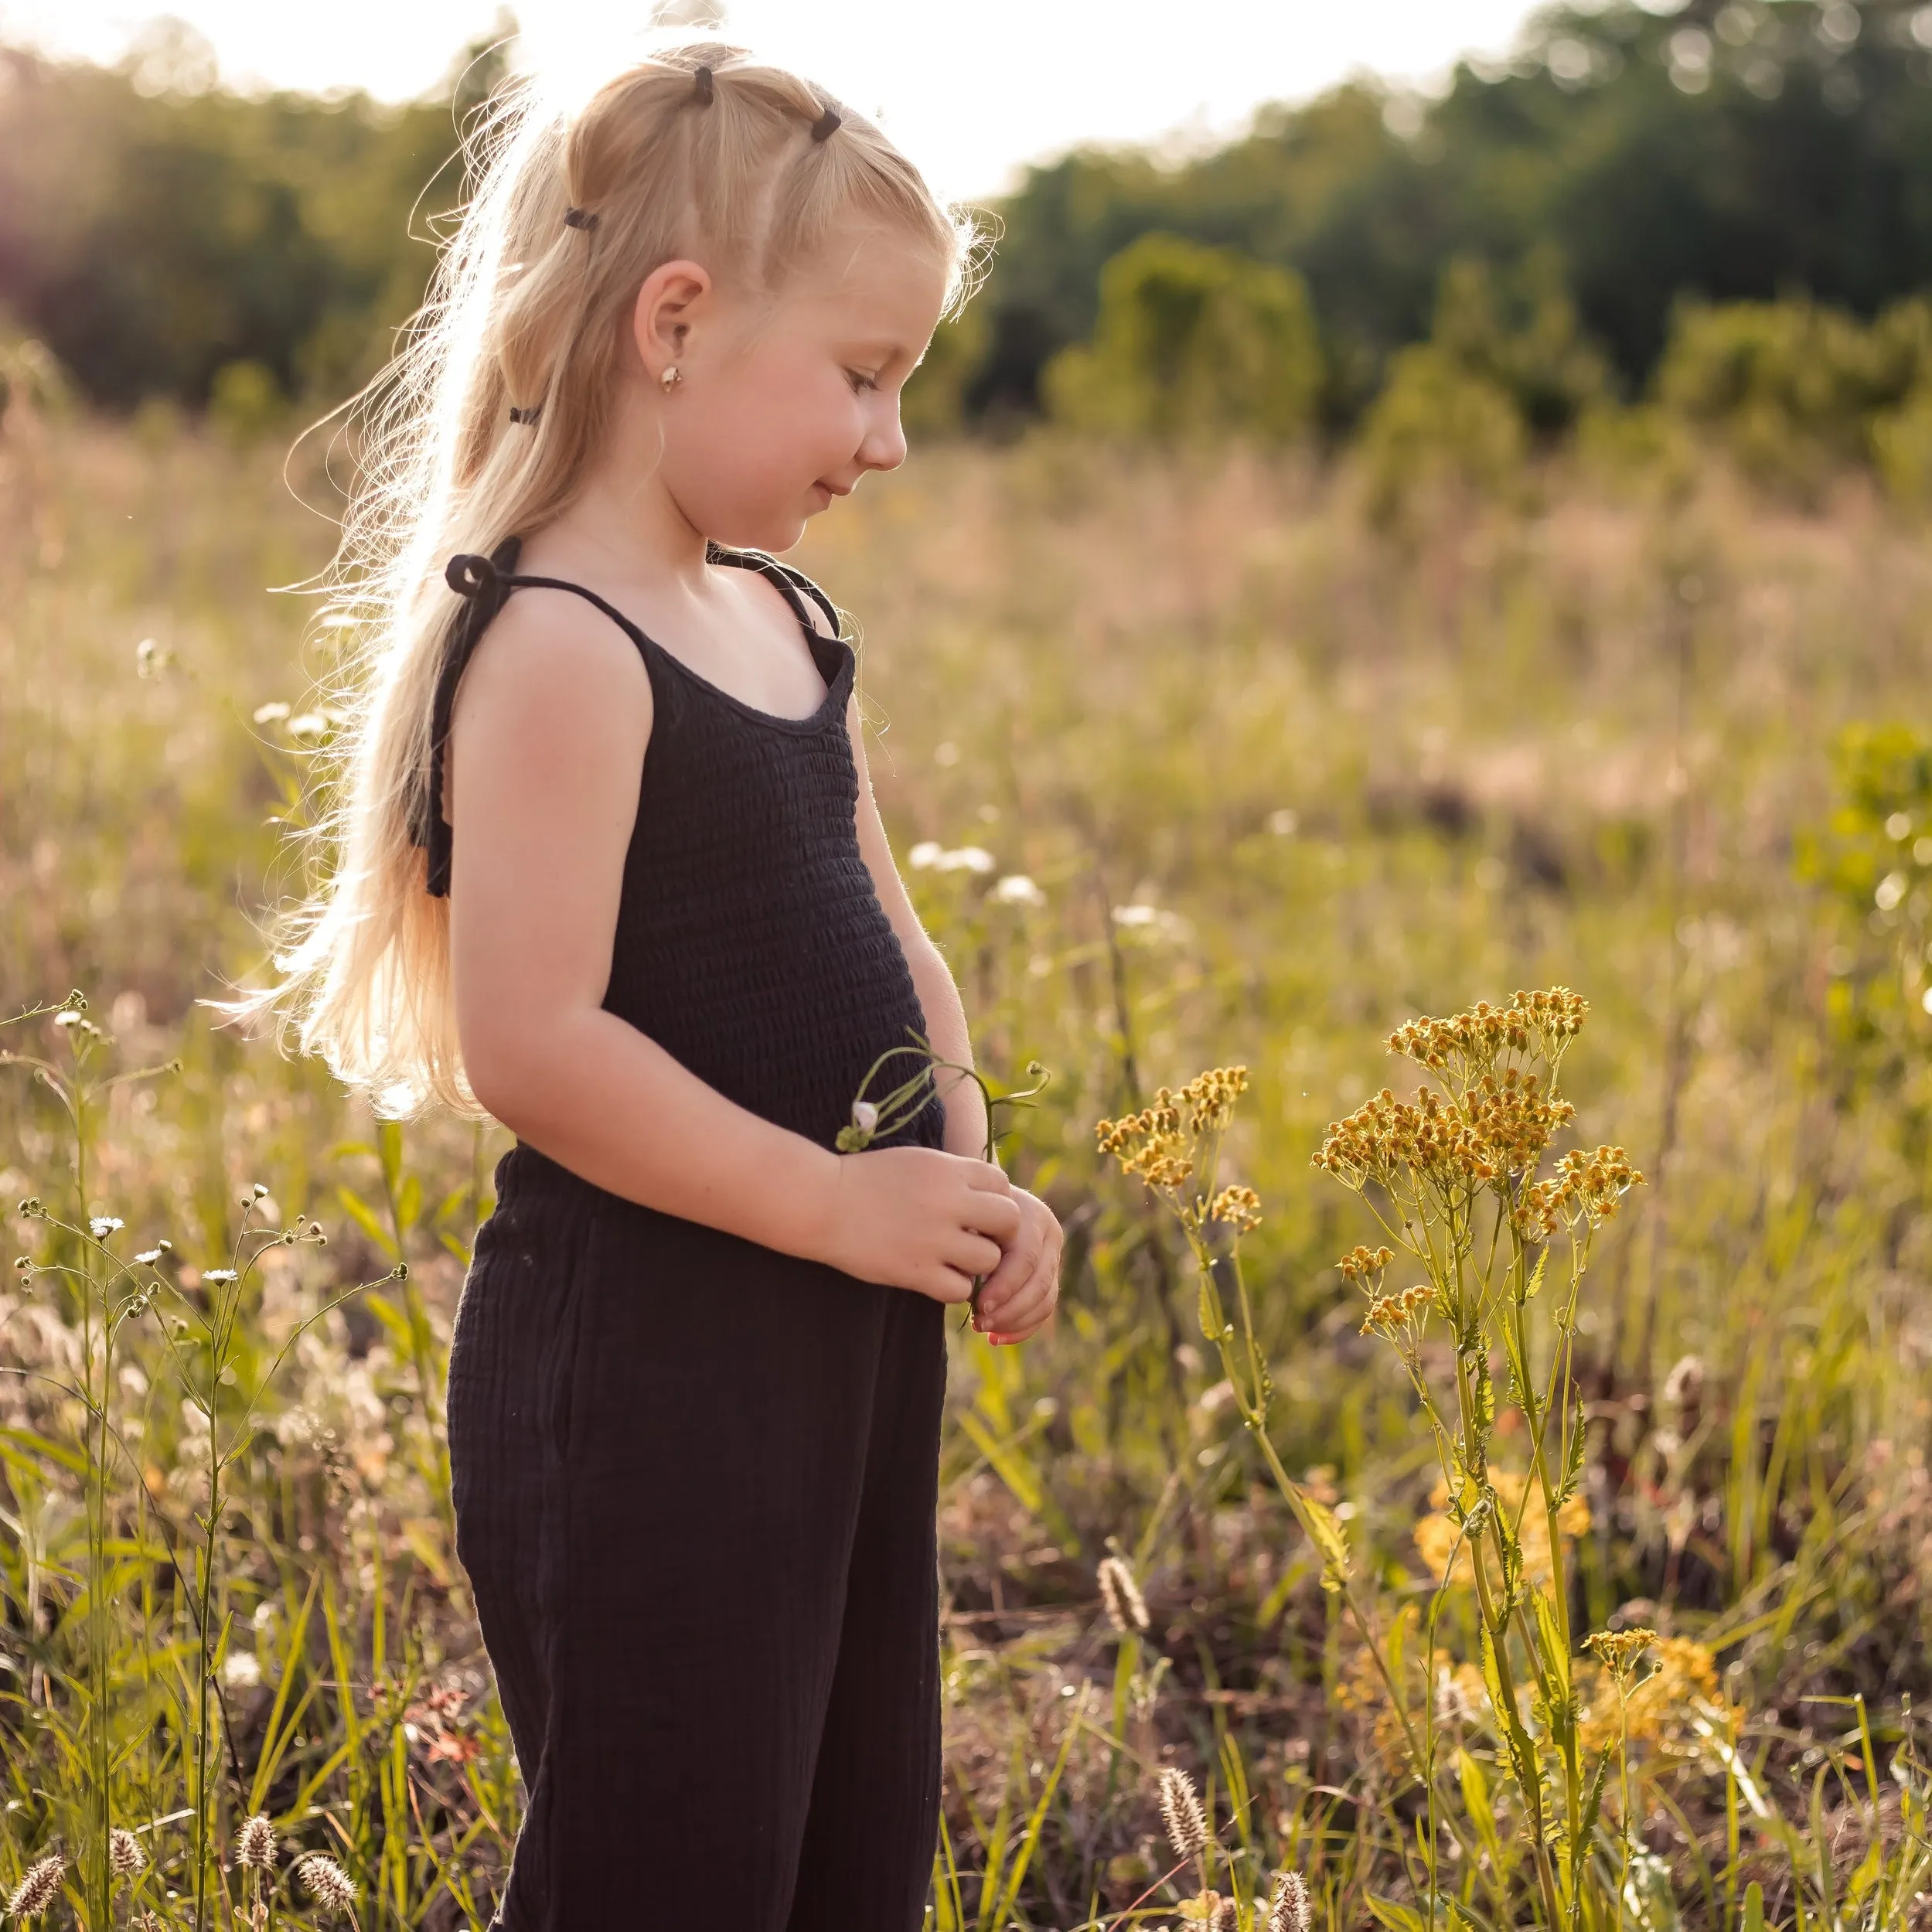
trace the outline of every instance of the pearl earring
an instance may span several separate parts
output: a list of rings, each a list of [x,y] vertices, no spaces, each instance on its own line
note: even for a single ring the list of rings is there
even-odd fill
[[[667,366],[660,379],[661,385],[667,393],[675,384],[683,380],[682,373],[677,365]]]

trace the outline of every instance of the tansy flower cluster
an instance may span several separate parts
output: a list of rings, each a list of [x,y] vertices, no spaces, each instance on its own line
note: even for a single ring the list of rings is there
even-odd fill
[[[1564,1155],[1553,1177],[1526,1187],[1512,1213],[1512,1222],[1527,1239],[1549,1241],[1562,1228],[1595,1227],[1613,1215],[1622,1198],[1631,1187],[1644,1184],[1644,1175],[1632,1167],[1623,1147],[1601,1145],[1592,1153],[1576,1150]]]
[[[1453,1102],[1431,1089],[1423,1089],[1413,1103],[1400,1101],[1386,1088],[1353,1114],[1332,1125],[1311,1164],[1358,1190],[1370,1181],[1393,1190],[1399,1181],[1411,1179],[1446,1192],[1484,1184],[1498,1177],[1495,1163]]]
[[[1360,1243],[1338,1261],[1336,1267],[1351,1283],[1361,1283],[1379,1276],[1395,1259],[1394,1252],[1385,1245],[1372,1249]]]
[[[1363,1336],[1378,1332],[1393,1338],[1436,1301],[1436,1290],[1426,1283],[1416,1285],[1397,1294],[1378,1295],[1370,1304],[1359,1331]]]
[[[1175,1194],[1194,1177],[1204,1140],[1225,1130],[1246,1083],[1247,1069],[1239,1065],[1205,1071],[1177,1092],[1161,1086],[1151,1104],[1132,1116],[1096,1123],[1099,1151],[1114,1157],[1125,1174],[1138,1177],[1157,1191]],[[1215,1200],[1238,1208],[1237,1195],[1252,1202],[1257,1215],[1259,1203],[1246,1190],[1224,1189]],[[1220,1215],[1212,1202],[1205,1210],[1210,1218],[1236,1219],[1235,1214]]]

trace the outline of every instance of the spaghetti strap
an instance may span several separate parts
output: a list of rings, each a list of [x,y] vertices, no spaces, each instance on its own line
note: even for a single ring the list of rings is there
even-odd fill
[[[714,544],[707,545],[707,561],[758,569],[775,584],[810,636],[823,637],[800,602],[797,593],[802,591],[813,599],[827,617],[833,639],[843,639],[843,625],[839,613],[822,589],[805,574],[764,552],[729,550]]]
[[[429,762],[411,805],[408,825],[412,841],[427,852],[426,889],[431,896],[447,897],[450,888],[453,846],[451,830],[442,813],[446,752],[457,689],[479,642],[515,588],[547,588],[567,591],[580,597],[612,619],[633,642],[649,663],[651,652],[664,650],[629,617],[597,593],[572,581],[516,573],[522,540],[513,535],[489,554],[458,554],[445,567],[445,581],[465,602],[446,646],[433,700]],[[844,642],[839,614],[821,589],[802,573],[763,552],[729,549],[707,540],[707,562],[759,571],[775,584],[796,618],[816,659],[818,646],[826,641],[800,601],[800,591],[810,596],[827,615],[834,642]]]
[[[613,620],[647,656],[652,640],[618,608],[587,588],[565,580],[515,574],[521,540],[512,536],[487,556],[464,554],[451,557],[444,572],[448,585],[466,601],[445,649],[433,701],[429,764],[411,812],[411,840],[427,850],[426,889],[432,897],[447,897],[451,888],[453,834],[442,809],[447,746],[456,693],[476,646],[514,589],[523,588],[557,588],[581,596]]]

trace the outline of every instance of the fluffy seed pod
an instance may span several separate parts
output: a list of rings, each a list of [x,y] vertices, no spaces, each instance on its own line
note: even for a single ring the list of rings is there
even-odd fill
[[[1208,1838],[1207,1822],[1199,1799],[1186,1773],[1176,1767],[1162,1770],[1159,1781],[1160,1804],[1164,1824],[1176,1855],[1183,1859],[1198,1857],[1205,1848]]]
[[[30,1866],[7,1901],[5,1917],[23,1920],[44,1913],[57,1899],[67,1860],[57,1852],[43,1858]]]
[[[1310,1920],[1309,1896],[1305,1882],[1297,1872],[1285,1869],[1276,1875],[1274,1893],[1267,1924],[1268,1932],[1309,1932]]]
[[[141,1870],[146,1862],[145,1853],[135,1833],[124,1828],[114,1827],[110,1831],[110,1866],[114,1874],[124,1877],[134,1876]]]
[[[264,1871],[273,1870],[275,1861],[275,1839],[272,1826],[267,1815],[257,1814],[246,1819],[238,1834],[236,1856],[237,1863],[247,1869]]]
[[[327,1912],[339,1914],[352,1913],[356,1894],[356,1887],[348,1875],[336,1861],[323,1854],[311,1854],[302,1860],[298,1867],[304,1883],[320,1906]]]
[[[1125,1634],[1130,1628],[1144,1631],[1149,1626],[1149,1615],[1145,1601],[1130,1568],[1122,1559],[1111,1555],[1103,1559],[1098,1567],[1097,1580],[1106,1616],[1115,1630]]]

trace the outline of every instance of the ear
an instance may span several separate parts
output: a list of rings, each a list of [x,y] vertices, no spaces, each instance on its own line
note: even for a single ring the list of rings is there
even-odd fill
[[[707,271],[700,264],[681,257],[661,264],[646,278],[638,293],[632,314],[632,339],[646,376],[654,382],[660,378],[664,369],[687,353],[694,326],[707,305],[714,284]]]

